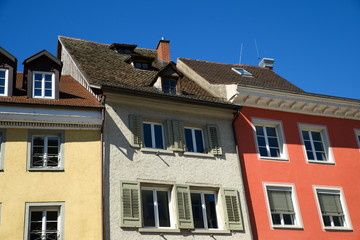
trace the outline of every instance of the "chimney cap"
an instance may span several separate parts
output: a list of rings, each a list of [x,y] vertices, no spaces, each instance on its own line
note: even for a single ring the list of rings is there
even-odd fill
[[[259,64],[260,67],[265,67],[271,69],[273,69],[273,65],[275,61],[274,59],[270,58],[263,58]]]
[[[163,38],[159,40],[156,50],[157,48],[158,50],[160,43],[170,43],[170,40],[166,40],[162,37]]]

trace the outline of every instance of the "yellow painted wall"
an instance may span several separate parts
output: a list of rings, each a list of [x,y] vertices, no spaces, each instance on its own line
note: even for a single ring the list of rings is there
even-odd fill
[[[65,202],[65,238],[69,240],[97,240],[102,239],[101,204],[101,150],[100,131],[95,131],[65,130],[65,164],[63,172],[27,172],[26,168],[27,154],[27,129],[6,129],[6,135],[5,152],[4,171],[0,173],[0,201],[2,205],[1,209],[0,240],[8,240],[23,239],[24,234],[25,214],[25,202],[57,202],[61,201]]]

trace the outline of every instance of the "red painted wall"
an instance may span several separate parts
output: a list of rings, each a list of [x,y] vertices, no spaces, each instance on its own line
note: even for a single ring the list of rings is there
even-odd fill
[[[360,239],[360,153],[354,129],[360,129],[360,121],[336,118],[316,116],[246,107],[242,107],[240,115],[235,122],[239,151],[251,220],[255,239],[274,239],[279,240],[284,239],[289,240],[302,239]],[[272,229],[269,219],[263,184],[264,182],[279,183],[290,183],[294,184],[303,226],[302,230]],[[343,192],[349,213],[353,231],[325,231],[322,227],[313,188],[314,185],[337,187],[342,187]],[[257,149],[253,129],[251,123],[251,118],[258,118],[281,121],[288,153],[289,161],[258,160]],[[298,126],[298,123],[326,126],[329,139],[336,165],[330,165],[307,163]]]

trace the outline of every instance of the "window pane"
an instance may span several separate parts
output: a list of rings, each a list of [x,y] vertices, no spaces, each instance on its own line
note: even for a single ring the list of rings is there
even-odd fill
[[[283,214],[284,224],[287,225],[294,225],[294,215],[290,214]]]
[[[52,96],[52,90],[45,90],[45,96],[50,97]]]
[[[35,74],[35,80],[42,80],[42,74]]]
[[[330,217],[328,216],[323,216],[323,221],[325,226],[331,226],[331,224]]]
[[[201,197],[200,193],[191,193],[191,198],[193,217],[194,223],[194,227],[197,228],[204,228],[203,212],[202,211]]]
[[[302,135],[304,140],[310,140],[309,133],[306,131],[302,131]]]
[[[151,125],[149,124],[144,123],[143,126],[144,137],[144,141],[145,147],[150,148],[152,148],[152,142],[151,129]]]
[[[160,125],[154,125],[155,139],[155,148],[159,148],[162,149],[163,147],[163,143],[162,130],[162,126]]]
[[[218,228],[217,221],[216,209],[215,198],[214,194],[204,194],[204,198],[205,202],[207,219],[208,224],[208,228]]]
[[[259,126],[256,126],[256,132],[257,136],[264,136],[264,134],[263,127]]]
[[[45,81],[51,81],[52,79],[52,75],[49,74],[45,74]]]
[[[0,72],[0,78],[5,78],[5,72],[6,71],[2,70]]]
[[[315,141],[314,144],[315,151],[324,151],[323,145],[322,142]]]
[[[35,89],[34,94],[36,96],[41,96],[41,90],[39,89]]]
[[[52,82],[45,82],[45,88],[48,89],[52,89]]]
[[[143,63],[142,66],[143,69],[148,69],[149,68],[147,63]]]
[[[307,152],[307,156],[309,160],[314,160],[314,158],[315,160],[314,155],[312,151],[307,151],[306,154]]]
[[[141,191],[142,195],[142,204],[143,214],[144,226],[147,227],[155,227],[154,205],[153,192],[152,190],[151,190],[143,190]]]
[[[311,142],[309,141],[304,141],[305,146],[306,150],[312,151],[312,149]]]
[[[281,223],[280,214],[272,214],[272,221],[274,225],[280,225]]]
[[[56,146],[57,148],[58,144],[59,138],[57,137],[48,137],[48,146]]]
[[[266,131],[268,138],[269,136],[276,137],[276,132],[275,128],[271,127],[266,127]]]
[[[316,152],[316,154],[317,160],[323,161],[321,160],[326,160],[326,157],[324,152]]]
[[[312,139],[315,141],[321,141],[321,136],[320,132],[311,132]]]
[[[5,88],[4,87],[0,87],[0,94],[4,94],[5,92]]]
[[[259,146],[264,146],[265,148],[266,144],[265,139],[264,137],[257,137],[257,142]]]
[[[279,157],[280,156],[280,152],[278,148],[270,148],[270,151],[271,157]]]
[[[268,138],[269,146],[272,147],[278,147],[278,143],[277,138],[271,137]]]
[[[194,133],[195,131],[195,135],[197,150],[197,152],[202,153],[204,152],[203,142],[202,135],[202,131],[200,130],[195,130]]]
[[[332,219],[333,217],[334,226],[344,226],[343,216],[333,216]]]
[[[157,196],[159,220],[159,226],[162,227],[170,227],[169,207],[168,196],[168,192],[166,191],[157,191]]]
[[[31,214],[31,221],[42,221],[42,211],[32,211]]]
[[[193,141],[192,137],[192,133],[191,129],[185,129],[185,138],[187,150],[189,152],[194,152]]]
[[[5,79],[1,79],[0,77],[0,86],[4,86],[5,84]]]
[[[40,81],[35,81],[35,88],[37,89],[41,89],[42,86],[42,82]]]
[[[259,147],[259,151],[261,156],[268,156],[268,154],[267,149],[263,147]]]
[[[141,64],[139,63],[135,63],[135,67],[140,69],[141,68]]]

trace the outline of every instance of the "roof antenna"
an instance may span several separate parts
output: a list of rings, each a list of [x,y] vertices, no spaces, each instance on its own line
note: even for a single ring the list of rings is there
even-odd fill
[[[260,60],[260,58],[257,44],[256,39],[254,39],[256,49],[257,53],[258,60]]]
[[[239,65],[241,65],[242,54],[243,44],[244,43],[241,43],[240,56],[239,61]]]

